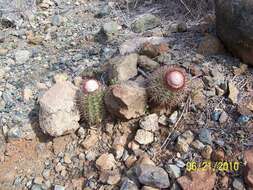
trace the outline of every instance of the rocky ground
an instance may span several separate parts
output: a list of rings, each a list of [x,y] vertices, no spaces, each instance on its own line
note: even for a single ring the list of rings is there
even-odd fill
[[[128,9],[126,4],[116,1],[59,0],[19,1],[10,1],[8,5],[0,0],[0,80],[0,189],[30,189],[35,190],[48,189],[61,190],[102,189],[138,190],[173,189],[173,190],[233,189],[240,190],[253,188],[253,68],[242,63],[227,52],[215,34],[215,17],[211,12],[200,18],[185,12],[185,7],[176,3],[152,2],[140,2],[134,6],[130,3]],[[188,80],[186,98],[170,110],[158,111],[148,102],[146,89],[152,72],[164,65],[179,65],[186,70]],[[105,96],[106,113],[104,120],[93,125],[83,118],[75,103],[76,97],[83,79],[89,77],[96,78],[107,92]],[[206,161],[210,159],[213,165],[211,170],[188,172],[189,163]],[[224,168],[224,162],[240,162],[239,168],[228,171]],[[222,163],[221,167],[213,166],[218,162]],[[97,114],[95,110],[90,117]]]

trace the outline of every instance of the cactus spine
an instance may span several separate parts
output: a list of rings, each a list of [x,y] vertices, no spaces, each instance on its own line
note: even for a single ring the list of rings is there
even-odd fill
[[[188,91],[188,89],[186,85],[187,80],[186,77],[186,73],[184,69],[175,65],[170,65],[172,66],[164,66],[158,69],[152,73],[150,78],[149,81],[148,92],[149,98],[151,102],[156,104],[157,105],[165,106],[170,109],[170,108],[174,107],[180,103],[184,100]]]

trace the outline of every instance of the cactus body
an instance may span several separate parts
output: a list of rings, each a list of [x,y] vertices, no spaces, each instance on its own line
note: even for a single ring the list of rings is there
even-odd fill
[[[187,82],[185,70],[177,66],[173,65],[169,66],[164,66],[160,68],[153,72],[149,80],[148,92],[149,98],[151,102],[157,104],[155,105],[167,106],[165,107],[170,108],[174,107],[182,102],[185,98],[187,94],[188,90],[186,83]]]
[[[84,81],[82,88],[79,95],[79,100],[78,104],[79,104],[81,114],[86,123],[90,125],[90,126],[97,125],[101,123],[104,117],[105,113],[104,103],[103,98],[105,93],[104,89],[101,84],[99,84],[96,80],[97,84],[94,83],[95,80],[91,81],[92,80],[86,80],[88,81]],[[89,86],[89,84],[91,84],[94,86]]]

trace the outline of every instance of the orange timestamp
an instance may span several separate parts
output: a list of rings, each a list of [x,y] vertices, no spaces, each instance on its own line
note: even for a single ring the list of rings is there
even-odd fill
[[[213,162],[208,160],[209,161],[204,161],[200,162],[190,161],[186,163],[186,170],[190,172],[195,171],[206,171],[210,170],[214,171],[229,172],[235,172],[239,171],[240,167],[240,162],[234,161],[236,162],[224,161]]]

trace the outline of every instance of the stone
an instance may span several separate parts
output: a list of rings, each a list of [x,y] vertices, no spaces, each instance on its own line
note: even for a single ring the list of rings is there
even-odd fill
[[[169,118],[164,115],[161,115],[159,118],[158,122],[160,122],[158,123],[165,126],[169,124]]]
[[[53,15],[52,18],[51,22],[53,26],[60,26],[62,22],[62,17],[59,15]]]
[[[188,152],[189,148],[189,145],[184,138],[182,138],[179,136],[176,143],[176,149],[177,151],[185,153]]]
[[[253,65],[253,41],[252,37],[253,27],[253,20],[248,18],[252,18],[253,14],[252,9],[253,11],[253,5],[251,0],[230,0],[232,1],[215,0],[216,18],[216,23],[217,33],[219,37],[223,42],[228,49],[236,56],[242,59],[246,63]]]
[[[68,75],[65,73],[58,73],[60,74],[56,74],[53,79],[55,83],[58,83],[63,82],[68,80]]]
[[[191,144],[191,146],[199,151],[201,151],[205,146],[203,143],[198,140],[194,140]]]
[[[119,32],[117,31],[121,29],[121,26],[114,21],[110,21],[112,22],[108,22],[103,25],[103,29],[102,27],[104,33],[109,36],[113,35]]]
[[[120,189],[121,190],[138,190],[138,187],[134,182],[127,178],[125,178],[122,183]]]
[[[43,178],[41,177],[35,177],[34,179],[34,183],[37,184],[41,185],[43,182]]]
[[[28,43],[35,45],[41,44],[42,43],[44,39],[41,35],[36,35],[32,33],[34,32],[30,31],[26,33],[27,37]]]
[[[114,170],[111,171],[111,170],[102,171],[100,174],[99,181],[101,181],[101,182],[109,184],[109,185],[113,185],[117,184],[120,180],[121,178],[121,174],[120,176],[119,170],[116,169]]]
[[[14,127],[13,127],[8,130],[8,135],[7,133],[8,139],[8,141],[14,140],[18,140],[18,139],[22,138],[23,134],[21,129],[19,128],[21,127],[16,126]]]
[[[39,117],[40,126],[44,133],[49,134],[54,137],[63,135],[69,133],[78,129],[80,124],[78,122],[80,118],[79,111],[76,105],[76,97],[77,89],[72,83],[68,82],[61,82],[63,83],[58,83],[53,86],[43,95],[39,101],[40,106]]]
[[[141,129],[140,129],[138,130],[137,131],[135,136],[135,140],[140,144],[146,145],[152,143],[154,140],[154,134],[151,132]]]
[[[117,82],[126,81],[136,76],[138,72],[137,69],[137,65],[138,55],[136,54],[129,54],[131,55],[123,56],[118,56],[114,58],[109,61],[109,66],[108,73],[109,79],[112,84]]]
[[[153,132],[158,130],[159,129],[158,122],[158,115],[154,113],[144,117],[144,118],[139,121],[140,128],[141,128],[147,131],[151,131]]]
[[[167,44],[165,43],[161,43],[157,45],[153,44],[149,42],[147,42],[143,44],[142,45],[140,49],[139,54],[144,55],[148,57],[153,59],[154,58],[158,57],[160,55],[167,53],[169,50],[169,48]]]
[[[244,156],[246,162],[246,166],[243,173],[244,177],[244,179],[245,183],[249,186],[247,187],[253,188],[253,149],[248,149],[250,150],[245,151]]]
[[[211,131],[207,130],[209,129],[203,128],[199,131],[199,139],[202,143],[211,144],[212,144],[212,140],[213,140],[211,133]]]
[[[238,101],[239,90],[238,89],[234,83],[233,82],[229,82],[228,89],[229,87],[229,99],[233,102],[231,103],[236,104]]]
[[[96,165],[98,169],[102,171],[103,170],[108,170],[115,169],[116,167],[116,162],[114,158],[113,154],[105,153],[101,155],[96,161]]]
[[[69,164],[71,164],[72,163],[70,154],[69,153],[65,153],[64,157],[63,160],[64,158],[64,163]]]
[[[153,187],[158,188],[168,188],[170,185],[170,181],[168,175],[164,169],[162,168],[150,165],[146,165],[142,164],[137,166],[135,172],[136,170],[136,176],[137,176],[140,183],[144,185]]]
[[[160,190],[157,188],[155,188],[147,186],[143,186],[141,190]]]
[[[188,173],[188,175],[178,178],[177,181],[183,190],[193,190],[191,189],[198,190],[212,190],[214,187],[216,178],[216,174],[211,172],[210,170],[206,171],[197,171]]]
[[[8,53],[8,49],[2,48],[0,48],[0,56],[4,56]]]
[[[192,100],[196,107],[202,109],[206,106],[206,100],[207,102],[206,97],[203,92],[204,91],[199,90],[193,95]]]
[[[218,38],[214,36],[210,35],[208,35],[204,37],[201,41],[197,50],[198,53],[201,54],[206,55],[210,55],[224,53],[224,48],[222,44]]]
[[[161,65],[155,61],[154,61],[150,58],[144,55],[140,55],[138,59],[138,66],[148,71],[152,71],[159,67]]]
[[[169,121],[171,124],[175,124],[177,121],[178,116],[178,112],[176,111],[175,111],[170,115],[169,120]]]
[[[27,50],[17,50],[15,53],[15,59],[17,64],[23,64],[29,60],[30,56],[30,52]]]
[[[206,145],[201,151],[201,153],[202,157],[209,160],[211,157],[212,151],[213,151],[211,146],[210,145]]]
[[[115,116],[120,117],[120,118],[129,120],[130,119],[139,117],[145,114],[147,100],[147,96],[145,88],[139,87],[137,83],[132,82],[128,82],[126,83],[118,84],[111,86],[108,92],[105,96],[104,100],[108,111]]]
[[[211,157],[213,161],[223,161],[225,159],[225,155],[224,151],[220,148],[218,149],[213,151]]]
[[[131,28],[134,32],[139,33],[144,32],[148,30],[152,29],[160,25],[161,23],[161,22],[160,18],[157,17],[151,14],[144,14],[139,17],[131,24]]]
[[[235,190],[246,190],[244,186],[243,180],[242,180],[239,178],[235,178],[233,181],[232,185]]]
[[[98,140],[98,135],[94,130],[90,130],[90,131],[89,135],[87,135],[81,145],[82,145],[83,148],[87,150],[95,146]]]
[[[26,87],[25,88],[23,91],[23,98],[25,102],[28,102],[31,98],[32,100],[33,95],[33,91],[30,89]]]
[[[176,165],[172,164],[168,164],[167,166],[166,164],[166,170],[170,177],[175,179],[176,178],[180,177],[181,176],[181,172],[180,168]]]
[[[181,138],[188,144],[190,144],[194,139],[194,134],[189,130],[186,131],[178,137]]]
[[[223,111],[220,116],[219,121],[220,124],[225,124],[228,119],[228,114],[224,111]]]
[[[65,190],[65,187],[60,185],[55,185],[54,188],[54,190]]]
[[[162,43],[166,43],[168,40],[168,39],[161,37],[138,37],[136,38],[130,39],[126,41],[120,46],[119,50],[121,55],[126,55],[128,54],[137,52],[142,47],[144,43],[150,43],[156,45],[158,45]]]

